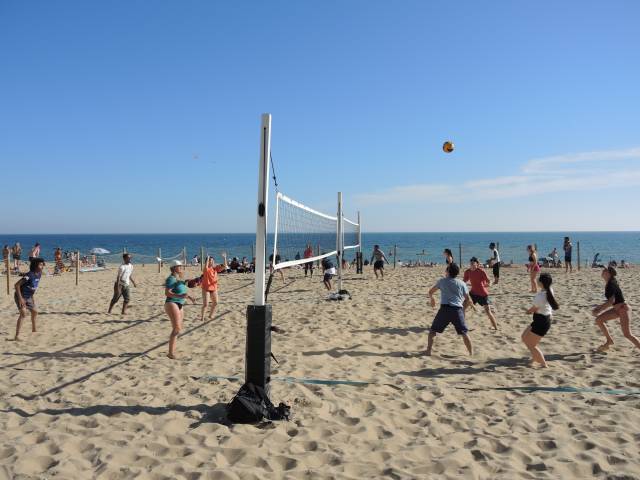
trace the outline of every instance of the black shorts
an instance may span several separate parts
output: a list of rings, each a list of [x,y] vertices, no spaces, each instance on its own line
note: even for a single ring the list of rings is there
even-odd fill
[[[495,278],[499,278],[500,272],[500,262],[496,262],[493,266],[492,268],[493,274]]]
[[[551,324],[551,316],[548,316],[540,314],[534,313],[533,316],[533,320],[531,324],[531,332],[542,337],[549,331]]]
[[[309,270],[313,270],[313,262],[308,262],[304,264],[304,269],[305,271]]]
[[[453,324],[456,331],[460,336],[467,333],[468,329],[465,323],[464,315],[464,311],[462,307],[456,307],[442,304],[435,317],[430,328],[431,332],[443,333],[446,327],[451,323]]]
[[[384,261],[382,260],[376,260],[374,264],[374,270],[383,270],[384,268]]]
[[[486,296],[478,295],[470,292],[470,296],[474,305],[477,304],[481,306],[486,306],[490,304],[488,295]]]
[[[325,273],[323,278],[324,278],[325,283],[326,282],[331,280],[333,276],[333,274],[327,273]]]
[[[565,263],[571,263],[572,261],[572,257],[570,256],[565,256],[564,259]]]
[[[33,297],[24,297],[23,295],[23,299],[25,304],[25,308],[28,310],[37,312],[37,308]],[[14,293],[14,300],[18,310],[21,310],[20,301],[20,300],[17,293],[18,292]]]

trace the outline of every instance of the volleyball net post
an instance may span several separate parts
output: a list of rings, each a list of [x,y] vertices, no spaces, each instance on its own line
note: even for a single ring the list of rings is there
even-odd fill
[[[247,321],[245,357],[245,382],[250,382],[263,388],[268,397],[270,393],[271,336],[272,308],[265,301],[266,240],[268,209],[269,160],[271,156],[271,114],[263,114],[261,118],[260,143],[260,154],[258,176],[255,265],[255,283],[253,304],[248,306],[246,314]]]
[[[337,287],[339,295],[343,289],[343,267],[342,269],[344,254],[344,233],[343,229],[344,225],[342,198],[342,192],[338,192],[337,228],[336,257],[337,257],[338,277]]]
[[[362,246],[362,229],[361,216],[360,211],[357,212],[358,234],[358,247],[356,253],[356,274],[363,274],[363,269]]]

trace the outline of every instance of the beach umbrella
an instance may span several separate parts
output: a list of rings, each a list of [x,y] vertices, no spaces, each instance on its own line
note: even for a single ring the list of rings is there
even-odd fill
[[[111,252],[103,248],[97,247],[96,248],[92,248],[90,251],[91,254],[100,255],[108,254]]]

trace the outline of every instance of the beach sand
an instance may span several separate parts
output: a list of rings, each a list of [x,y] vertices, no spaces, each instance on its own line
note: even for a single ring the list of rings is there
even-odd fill
[[[618,323],[610,322],[616,346],[604,355],[593,351],[603,341],[590,314],[592,306],[602,301],[604,286],[598,270],[587,269],[569,276],[553,270],[556,295],[561,305],[550,331],[540,344],[551,368],[532,369],[520,335],[532,319],[523,312],[531,303],[525,267],[503,268],[501,284],[491,289],[500,329],[494,333],[481,310],[467,317],[476,352],[470,358],[452,327],[436,339],[433,358],[424,357],[428,328],[436,311],[429,306],[426,291],[443,272],[443,267],[388,270],[384,281],[376,281],[369,266],[362,277],[348,271],[344,285],[354,297],[344,302],[329,302],[319,275],[307,280],[300,270],[288,271],[286,284],[276,277],[269,300],[273,307],[274,323],[286,331],[273,336],[273,352],[280,363],[273,366],[272,400],[292,405],[292,420],[260,425],[226,425],[223,408],[241,386],[240,381],[201,379],[204,375],[244,376],[245,310],[253,295],[253,275],[237,274],[221,276],[219,314],[211,321],[199,322],[199,305],[185,307],[185,328],[178,342],[178,361],[166,358],[170,325],[163,311],[163,283],[168,269],[159,274],[154,266],[136,266],[134,276],[141,286],[132,290],[132,303],[128,315],[106,314],[116,270],[81,274],[78,288],[72,273],[43,277],[36,297],[41,313],[38,333],[32,334],[27,319],[19,342],[0,341],[0,479],[115,479],[394,478],[501,478],[640,478],[640,395],[506,390],[497,387],[566,387],[640,390],[640,354],[622,335]],[[640,335],[640,269],[620,270],[619,281],[631,307],[639,307],[631,326]],[[0,334],[5,340],[13,337],[17,312],[11,295],[0,298]],[[362,381],[374,383],[366,386],[289,383],[275,380],[284,377]]]

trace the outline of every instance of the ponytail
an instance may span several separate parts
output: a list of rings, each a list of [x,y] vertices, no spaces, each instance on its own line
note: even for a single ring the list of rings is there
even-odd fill
[[[559,305],[555,297],[551,288],[552,283],[552,279],[551,275],[547,273],[540,274],[539,281],[543,286],[546,292],[546,297],[547,301],[554,311],[559,309]]]

